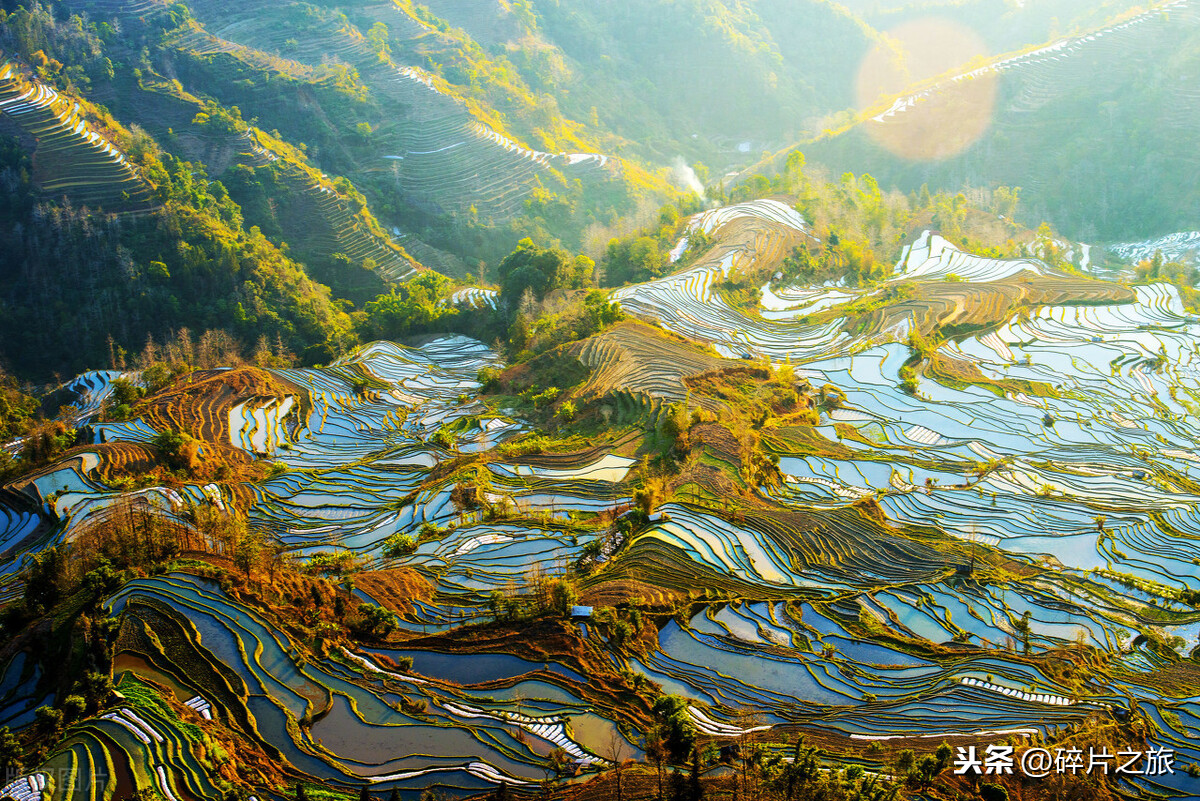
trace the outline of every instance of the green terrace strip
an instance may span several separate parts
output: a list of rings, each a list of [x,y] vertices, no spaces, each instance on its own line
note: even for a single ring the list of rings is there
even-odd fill
[[[326,176],[294,157],[283,158],[272,150],[270,141],[264,146],[264,134],[249,128],[244,135],[251,144],[251,153],[279,169],[283,180],[295,184],[311,212],[312,222],[325,230],[317,244],[325,248],[327,252],[343,254],[355,264],[371,263],[381,275],[389,280],[400,281],[412,275],[418,267],[403,249],[393,243],[362,207],[357,212],[352,206],[352,200],[341,193]],[[295,221],[302,226],[308,219]]]
[[[81,112],[79,104],[61,95],[48,85],[26,80],[12,62],[5,61],[0,68],[0,112],[37,141],[35,157],[35,179],[40,190],[51,197],[65,195],[78,204],[92,204],[116,211],[146,210],[152,207],[149,188],[123,154],[114,145],[93,129]]]
[[[403,110],[403,124],[389,124],[372,133],[373,147],[381,155],[373,170],[392,177],[406,199],[418,207],[448,214],[478,214],[482,219],[507,220],[519,214],[542,176],[551,181],[550,170],[600,183],[621,168],[604,156],[589,154],[547,154],[525,147],[476,118],[477,108],[448,91],[448,85],[416,66],[399,64],[382,57],[363,34],[334,15],[317,15],[302,32],[289,19],[289,5],[244,8],[235,12],[223,5],[196,1],[188,6],[204,25],[211,37],[197,37],[194,32],[173,42],[182,50],[241,58],[317,82],[323,80],[320,67],[333,55],[354,69],[363,82],[389,106]],[[398,41],[417,40],[428,34],[428,28],[407,9],[383,5],[367,11]],[[130,8],[120,9],[127,14],[139,13]]]

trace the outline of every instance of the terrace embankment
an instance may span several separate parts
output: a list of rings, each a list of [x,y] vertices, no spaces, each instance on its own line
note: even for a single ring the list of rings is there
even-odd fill
[[[355,585],[378,603],[386,608],[405,614],[413,612],[413,601],[430,601],[433,596],[433,587],[416,571],[406,568],[395,568],[381,571],[368,571],[355,574]]]
[[[937,350],[931,355],[924,368],[924,374],[947,386],[954,387],[979,386],[990,389],[998,394],[1009,392],[1041,397],[1057,395],[1057,391],[1050,384],[1025,379],[1009,378],[998,379],[986,376],[975,363],[960,358],[956,358],[942,350]]]
[[[643,408],[658,403],[683,401],[690,393],[688,378],[746,366],[743,362],[720,357],[703,347],[644,323],[625,321],[589,338],[550,350],[526,363],[511,367],[499,377],[499,391],[517,394],[534,387],[555,386],[572,391],[559,396],[560,402],[570,398],[580,405],[609,401],[616,405],[616,412],[627,406]],[[711,398],[695,398],[697,403],[715,410],[720,406]]]
[[[264,370],[250,367],[228,370],[207,370],[194,372],[146,399],[138,405],[136,412],[148,425],[157,430],[176,430],[208,443],[228,445],[231,441],[230,411],[236,405],[247,402],[281,400],[289,396],[297,398],[300,403],[302,416],[310,404],[306,390]]]
[[[709,493],[718,498],[751,497],[743,483],[736,482],[731,476],[740,475],[743,467],[742,445],[727,428],[715,423],[702,423],[689,428],[688,440],[692,457],[686,464],[676,480],[679,487],[694,484],[699,492]]]
[[[239,405],[260,406],[292,397],[303,410],[309,407],[307,391],[258,368],[239,368],[230,370],[195,371],[138,403],[134,415],[155,432],[179,432],[193,439],[179,454],[165,454],[152,444],[133,442],[100,442],[76,447],[26,479],[24,483],[68,466],[109,486],[130,479],[140,483],[177,483],[183,475],[175,471],[182,469],[190,481],[219,480],[238,487],[240,481],[262,478],[265,470],[250,452],[237,446],[230,413]],[[235,491],[237,500],[247,500]]]
[[[68,196],[74,203],[102,207],[110,211],[145,211],[154,207],[149,186],[120,150],[110,141],[111,133],[100,128],[94,108],[78,99],[61,94],[53,88],[23,74],[15,63],[0,62],[0,113],[36,142],[33,158],[33,179],[40,192],[49,197]]]
[[[740,362],[715,356],[708,350],[648,325],[630,320],[572,346],[573,355],[592,371],[578,395],[583,399],[594,399],[622,392],[673,402],[682,401],[688,394],[687,378],[725,368],[741,366]]]
[[[194,711],[183,706],[182,699],[194,695],[203,697],[210,706],[214,722],[208,725],[209,736],[229,752],[238,754],[238,771],[243,779],[251,777],[268,782],[281,767],[287,774],[296,775],[282,758],[282,754],[266,740],[247,711],[245,703],[246,684],[235,670],[212,657],[200,643],[195,628],[175,610],[150,598],[139,598],[130,603],[127,614],[122,616],[120,629],[114,646],[113,676],[130,671],[143,681],[152,681],[163,690],[162,698],[174,700],[173,709],[178,717],[188,722]],[[225,779],[236,778],[226,773]]]
[[[442,633],[408,639],[403,645],[408,648],[454,653],[506,653],[534,662],[543,662],[551,658],[575,669],[586,671],[590,666],[599,669],[606,661],[603,655],[593,652],[588,645],[575,631],[562,621],[549,618],[537,618],[511,623],[497,623],[486,626],[465,626]]]
[[[870,513],[853,506],[816,515],[780,508],[776,510],[735,508],[718,518],[710,511],[697,517],[695,509],[679,507],[687,519],[671,523],[688,527],[691,537],[706,542],[718,555],[719,564],[701,565],[676,545],[673,537],[652,533],[639,536],[610,572],[609,576],[687,591],[691,588],[710,588],[740,597],[785,597],[804,593],[802,577],[818,573],[849,586],[934,581],[942,579],[952,572],[951,559],[930,544],[915,541],[886,530]],[[748,543],[760,556],[754,566],[757,576],[738,569],[736,557],[730,550],[744,549]],[[769,561],[778,566],[760,570]]]
[[[899,302],[872,309],[858,311],[855,304],[824,316],[836,317],[848,312],[844,329],[853,332],[887,331],[914,322],[925,336],[937,332],[950,337],[984,332],[1008,322],[1019,310],[1049,305],[1103,305],[1129,303],[1136,299],[1132,289],[1121,285],[1082,277],[1035,276],[1029,273],[1023,273],[1005,280],[990,282],[961,282],[923,281],[909,284],[911,295]]]
[[[155,448],[140,443],[122,442],[100,444],[73,448],[58,458],[14,481],[10,486],[18,490],[31,485],[40,478],[66,468],[71,467],[81,474],[107,482],[116,476],[150,471],[158,462]],[[91,453],[97,459],[89,459]]]
[[[595,646],[595,639],[581,637],[573,625],[549,618],[541,618],[517,623],[462,627],[449,632],[405,641],[404,647],[443,653],[479,654],[488,653],[507,654],[535,663],[558,663],[588,677],[588,683],[572,688],[584,700],[611,711],[616,716],[636,726],[645,725],[650,719],[651,699],[631,690],[628,684],[615,672],[611,659]],[[655,648],[657,629],[651,625],[643,625],[636,640],[630,642],[628,646],[636,651]],[[554,679],[554,674],[547,673],[545,678]]]

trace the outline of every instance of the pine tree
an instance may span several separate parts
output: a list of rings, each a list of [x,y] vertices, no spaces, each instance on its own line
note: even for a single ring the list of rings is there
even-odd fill
[[[703,801],[704,793],[701,781],[700,760],[700,754],[699,749],[694,747],[692,752],[691,769],[688,791],[689,791],[689,801]]]

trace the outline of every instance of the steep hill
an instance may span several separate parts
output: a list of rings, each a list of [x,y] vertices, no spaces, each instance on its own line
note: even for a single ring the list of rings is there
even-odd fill
[[[432,2],[429,7],[453,25],[459,26],[491,52],[503,53],[533,90],[551,95],[565,115],[627,139],[633,151],[662,164],[682,155],[722,169],[797,132],[811,128],[817,119],[851,101],[854,67],[871,46],[872,30],[835,3],[766,1],[753,4],[718,2],[633,2],[623,0],[602,5],[574,0],[514,5],[510,11],[504,3],[471,0],[467,2]]]
[[[45,197],[68,197],[71,202],[120,211],[145,210],[153,207],[149,187],[126,158],[95,126],[80,109],[79,103],[61,95],[50,86],[22,75],[18,65],[8,62],[0,64],[0,118],[8,129],[35,143],[33,158],[33,182],[38,192]]]
[[[331,302],[329,289],[311,281],[303,266],[288,256],[282,242],[273,243],[248,224],[222,184],[208,178],[204,166],[165,152],[142,128],[127,126],[84,95],[81,87],[104,85],[117,78],[94,29],[58,23],[45,8],[9,15],[0,30],[17,55],[5,66],[0,124],[0,174],[6,189],[0,215],[0,267],[6,279],[0,284],[0,361],[21,374],[41,378],[90,363],[121,367],[129,355],[184,333],[187,340],[213,330],[248,354],[263,337],[273,351],[302,353],[316,345],[309,358],[325,358],[343,345],[351,324],[344,310]],[[77,59],[78,68],[66,70],[58,58]]]
[[[509,240],[509,226],[578,244],[587,225],[611,221],[612,215],[631,211],[642,196],[664,197],[672,191],[661,179],[606,154],[602,145],[615,143],[609,136],[585,134],[579,124],[560,116],[550,100],[533,93],[508,64],[490,59],[475,43],[422,8],[407,4],[368,4],[320,9],[303,3],[264,1],[237,6],[199,1],[184,6],[70,0],[67,7],[116,24],[144,29],[155,53],[147,69],[195,94],[213,98],[294,144],[304,144],[316,167],[348,178],[366,195],[386,226],[462,255],[495,257]],[[476,75],[491,91],[477,94],[440,74],[458,75],[451,66]],[[140,102],[126,106],[132,116],[145,112]]]
[[[1021,186],[1022,220],[1030,225],[1047,219],[1069,236],[1085,240],[1128,241],[1197,227],[1195,208],[1199,190],[1192,134],[1200,117],[1200,95],[1191,88],[1200,69],[1200,6],[1190,0],[1181,0],[1090,32],[1026,52],[1013,54],[955,79],[945,79],[866,112],[860,122],[841,133],[803,146],[810,159],[838,171],[851,168],[868,171],[884,184],[915,192],[923,183],[935,188]],[[935,160],[904,158],[887,144],[918,136],[935,141],[959,129],[967,118],[982,119],[981,134],[963,150]],[[968,94],[969,88],[987,80],[997,84],[994,106],[981,108]]]

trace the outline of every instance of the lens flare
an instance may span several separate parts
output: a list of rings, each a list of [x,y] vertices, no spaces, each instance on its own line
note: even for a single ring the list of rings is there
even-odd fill
[[[859,108],[873,108],[911,87],[917,86],[867,122],[864,128],[875,141],[897,156],[916,161],[940,160],[959,154],[979,139],[990,126],[996,98],[996,72],[972,68],[971,62],[987,55],[986,45],[974,31],[956,22],[933,17],[908,22],[890,30],[865,58],[857,75],[856,88]],[[938,76],[946,76],[934,84],[927,83]]]

